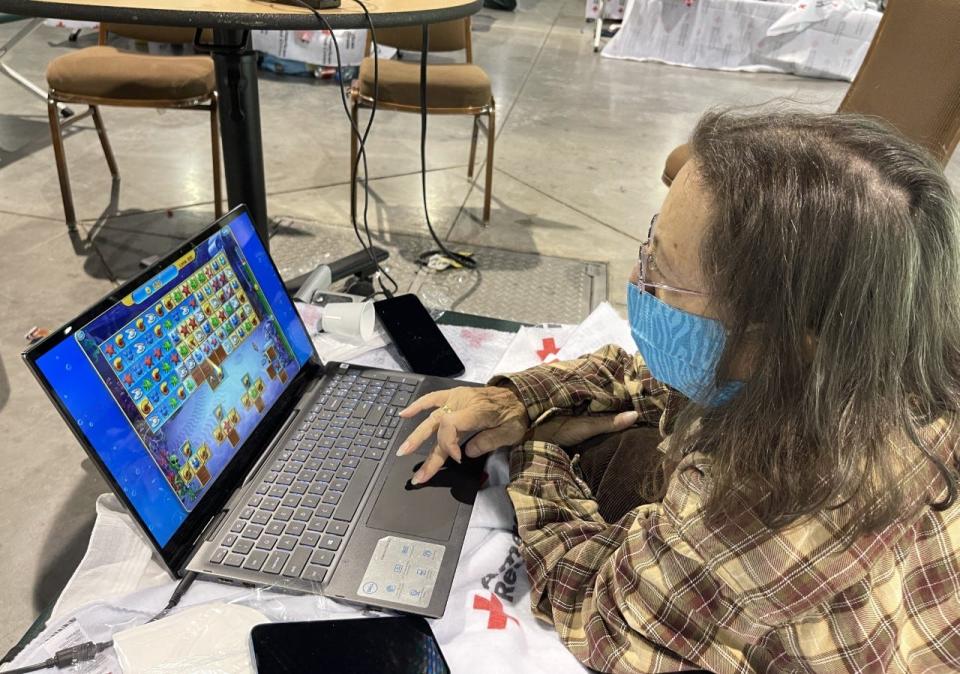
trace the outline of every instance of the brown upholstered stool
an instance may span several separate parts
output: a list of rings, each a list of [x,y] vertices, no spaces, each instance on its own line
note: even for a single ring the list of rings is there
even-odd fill
[[[473,115],[474,121],[468,167],[468,178],[473,176],[479,130],[484,127],[487,143],[483,215],[483,222],[489,221],[492,193],[493,161],[495,134],[495,104],[489,78],[482,68],[472,63],[472,44],[470,18],[433,24],[429,28],[428,48],[430,52],[465,51],[466,63],[427,65],[427,113]],[[420,64],[391,60],[379,62],[377,109],[420,113]],[[353,124],[360,128],[358,117],[359,107],[372,107],[374,100],[374,59],[368,55],[361,63],[359,76],[351,90]],[[378,44],[408,51],[421,50],[422,30],[420,26],[376,30]],[[351,133],[351,215],[356,217],[356,178],[358,143],[355,134]],[[371,54],[371,44],[368,36],[367,54]],[[486,117],[486,127],[480,120]]]
[[[85,48],[56,58],[48,65],[47,78],[49,87],[48,110],[66,221],[69,229],[75,229],[77,220],[70,187],[62,134],[64,127],[88,116],[93,118],[110,171],[115,181],[120,178],[99,110],[100,105],[131,107],[194,109],[210,111],[215,211],[218,218],[222,213],[222,207],[217,99],[213,60],[207,56],[160,56],[122,51],[104,44],[108,31],[138,40],[173,43],[191,42],[195,31],[191,29],[139,26],[103,25],[101,29],[100,46]],[[60,102],[88,104],[86,112],[62,123],[56,106]]]

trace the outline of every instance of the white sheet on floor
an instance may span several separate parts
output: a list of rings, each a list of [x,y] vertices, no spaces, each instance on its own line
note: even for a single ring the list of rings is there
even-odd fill
[[[529,585],[513,532],[514,515],[505,490],[508,474],[506,456],[503,452],[493,455],[487,465],[489,479],[486,487],[479,493],[444,617],[429,621],[453,673],[508,671],[582,674],[585,670],[559,641],[551,627],[535,621],[529,607]],[[13,662],[14,667],[44,660],[62,646],[90,639],[98,641],[110,638],[114,633],[139,625],[162,608],[176,584],[167,578],[134,525],[111,494],[98,499],[98,515],[87,553],[65,591],[48,626]],[[373,615],[321,596],[295,596],[199,581],[186,594],[178,611],[214,602],[234,604],[254,609],[272,621],[317,620]],[[108,649],[94,662],[75,670],[88,674],[119,673],[120,667],[113,649]],[[211,664],[204,672],[220,671]]]
[[[454,674],[511,671],[579,674],[585,670],[562,645],[551,627],[535,621],[529,607],[529,584],[513,532],[514,514],[505,489],[509,476],[505,452],[492,455],[486,468],[489,477],[476,502],[444,617],[430,623]],[[46,629],[15,659],[13,667],[43,661],[65,646],[89,640],[100,641],[111,638],[113,634],[140,625],[163,607],[176,585],[153,557],[148,542],[114,495],[106,493],[96,500],[97,517],[86,554],[57,601]],[[627,324],[608,303],[602,303],[578,326],[540,326],[519,340],[511,333],[457,326],[440,326],[446,337],[463,357],[467,370],[464,379],[485,382],[506,361],[521,369],[554,357],[575,357],[611,342],[633,349]],[[263,589],[240,588],[198,580],[183,599],[180,610],[213,602],[232,603],[259,611],[271,621],[320,620],[368,615],[356,608],[321,596],[292,596]],[[121,669],[113,648],[75,671],[93,674],[118,673]],[[358,360],[386,366],[397,363],[384,348],[361,355]],[[552,335],[554,342],[546,346],[544,340]]]
[[[757,0],[696,0],[689,5],[682,0],[629,0],[621,29],[603,49],[602,56],[609,58],[650,61],[697,68],[759,72],[780,72],[812,77],[852,80],[864,58],[882,15],[874,9],[855,9],[850,0],[827,0],[829,7],[823,6],[811,12],[795,3]],[[767,34],[780,21],[774,32],[787,31],[777,35]],[[824,0],[808,0],[819,5]]]

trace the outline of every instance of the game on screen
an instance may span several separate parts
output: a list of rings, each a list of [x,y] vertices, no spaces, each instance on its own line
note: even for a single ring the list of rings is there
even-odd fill
[[[200,500],[300,367],[297,358],[230,229],[225,227],[73,335],[184,509],[189,512]]]

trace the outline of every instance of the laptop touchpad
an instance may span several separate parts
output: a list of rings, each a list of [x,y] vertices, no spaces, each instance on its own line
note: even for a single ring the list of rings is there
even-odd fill
[[[449,540],[460,502],[473,503],[480,478],[472,472],[450,462],[428,483],[413,488],[409,481],[424,459],[424,455],[414,454],[396,458],[367,523],[368,527],[396,533],[418,536],[444,541]]]

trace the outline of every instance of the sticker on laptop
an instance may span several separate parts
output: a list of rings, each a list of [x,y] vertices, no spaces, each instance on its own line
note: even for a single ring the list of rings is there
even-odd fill
[[[380,538],[357,590],[359,596],[391,601],[423,608],[429,604],[442,562],[446,546],[394,536]]]

